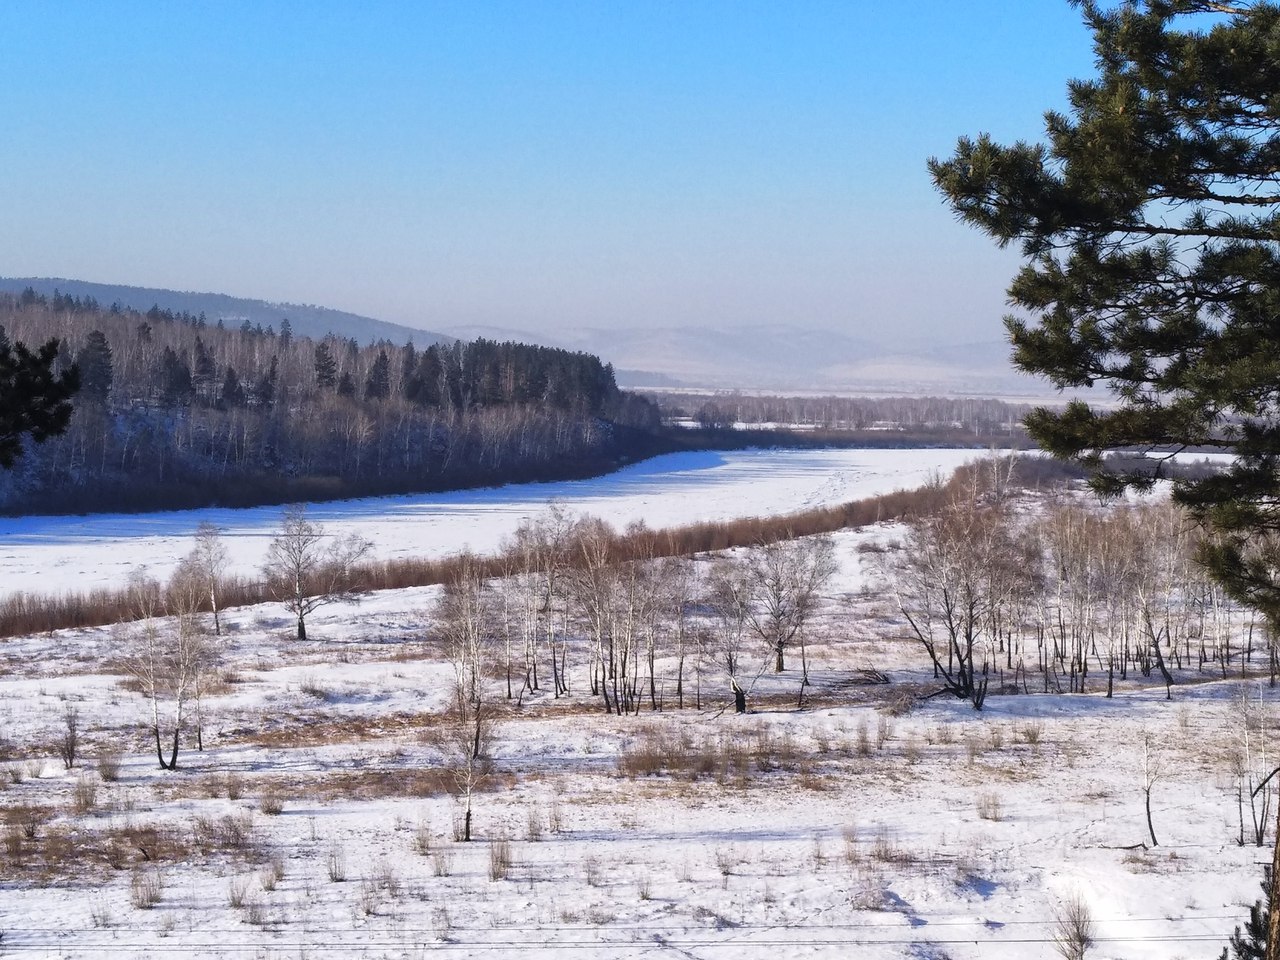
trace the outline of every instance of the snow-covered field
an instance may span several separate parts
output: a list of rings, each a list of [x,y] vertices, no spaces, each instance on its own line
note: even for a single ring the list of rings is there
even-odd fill
[[[894,626],[873,557],[902,533],[887,525],[836,536],[840,570],[808,639],[812,685],[799,708],[799,671],[760,675],[747,716],[734,715],[723,677],[704,673],[701,705],[678,708],[667,685],[661,712],[609,717],[589,694],[581,655],[567,696],[527,695],[494,729],[493,766],[475,799],[475,842],[453,840],[458,813],[445,720],[454,672],[425,634],[436,587],[377,593],[358,606],[329,605],[309,618],[309,642],[293,641],[289,616],[273,604],[231,610],[219,686],[205,699],[205,751],[185,740],[177,772],[160,772],[145,737],[146,703],[119,670],[123,633],[109,627],[0,641],[0,957],[417,958],[439,951],[449,956],[783,958],[1053,958],[1054,908],[1078,894],[1097,923],[1089,958],[1214,958],[1255,897],[1268,848],[1238,845],[1235,782],[1227,755],[1237,728],[1236,680],[1179,684],[1170,703],[1150,681],[1122,684],[1113,700],[1097,694],[991,696],[982,712],[940,696],[901,711],[903,692],[934,689],[923,655]],[[1154,733],[1164,770],[1151,795],[1160,846],[1146,848],[1139,733]],[[82,769],[66,771],[53,748],[69,706],[80,712]],[[645,518],[656,526],[688,519],[690,489],[665,479],[677,495],[646,501]],[[703,502],[707,513],[769,484],[747,457],[740,482]],[[849,467],[836,500],[915,482],[868,479]],[[361,523],[354,504],[316,509],[328,524]],[[821,502],[823,485],[812,476],[786,508]],[[581,510],[628,502],[623,492],[572,501]],[[101,757],[123,752],[116,780],[103,780]],[[867,668],[888,673],[889,685],[858,683]],[[647,757],[681,758],[655,773]],[[483,500],[470,504],[472,524],[486,517]],[[275,520],[264,510],[259,539]]]
[[[579,481],[517,485],[436,494],[360,499],[315,505],[307,513],[334,535],[356,533],[372,541],[376,560],[418,556],[437,557],[467,548],[484,553],[495,551],[523,520],[540,512],[554,498],[571,511],[595,515],[618,527],[641,519],[653,527],[789,513],[918,486],[935,473],[945,476],[981,453],[972,449],[929,449],[921,450],[760,450],[674,454],[647,460],[607,476]],[[147,514],[0,518],[0,593],[31,591],[41,593],[122,585],[134,569],[145,565],[148,574],[164,581],[192,546],[192,534],[202,520],[221,527],[230,556],[230,574],[254,575],[280,519],[280,507],[251,509],[208,509]]]

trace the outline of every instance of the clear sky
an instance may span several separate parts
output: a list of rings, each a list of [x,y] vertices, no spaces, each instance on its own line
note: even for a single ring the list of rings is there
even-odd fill
[[[56,276],[322,304],[429,329],[476,323],[547,332],[563,325],[734,326],[781,323],[873,336],[995,338],[1016,256],[955,222],[930,185],[924,161],[950,152],[957,135],[988,131],[1004,140],[1041,137],[1043,110],[1063,106],[1067,78],[1092,74],[1090,38],[1066,0],[768,2],[701,0],[371,2],[6,2],[2,4],[0,275]]]

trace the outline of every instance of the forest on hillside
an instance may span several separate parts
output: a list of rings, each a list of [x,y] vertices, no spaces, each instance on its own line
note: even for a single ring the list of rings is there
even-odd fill
[[[611,366],[586,353],[487,340],[419,348],[382,342],[367,346],[334,336],[318,340],[293,335],[287,317],[275,328],[248,324],[229,329],[202,316],[153,308],[144,312],[55,293],[51,298],[29,289],[18,296],[0,295],[0,337],[33,345],[59,338],[58,368],[78,364],[82,385],[65,435],[28,448],[15,469],[0,475],[0,513],[41,513],[246,504],[434,489],[518,480],[549,479],[598,472],[633,454],[659,422],[651,402],[617,388]]]

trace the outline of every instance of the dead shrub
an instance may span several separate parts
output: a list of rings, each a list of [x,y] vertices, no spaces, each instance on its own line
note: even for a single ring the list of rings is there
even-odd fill
[[[1094,925],[1088,905],[1077,892],[1058,905],[1054,912],[1055,919],[1053,941],[1056,952],[1065,960],[1084,960],[1087,951],[1095,942]]]
[[[982,791],[976,799],[976,812],[981,819],[999,823],[1003,818],[1002,802],[998,794],[993,791]]]
[[[239,855],[252,854],[256,849],[256,838],[252,815],[247,812],[216,817],[197,816],[193,821],[192,830],[196,846],[206,853],[224,852]]]
[[[851,866],[857,864],[861,859],[861,853],[858,843],[858,835],[856,827],[847,824],[842,830],[843,850],[843,856],[846,863]]]
[[[558,835],[564,832],[564,824],[563,809],[557,797],[552,802],[548,816],[548,827],[551,833]]]
[[[431,856],[433,873],[437,877],[446,877],[451,875],[454,857],[452,849],[444,846],[437,846],[432,852]]]
[[[228,888],[228,902],[231,908],[239,910],[244,907],[252,882],[252,878],[243,876],[236,876],[231,879]]]
[[[157,864],[178,862],[188,857],[190,848],[176,829],[166,825],[130,822],[126,822],[123,826],[109,828],[105,834],[107,863],[114,869],[121,869],[132,864]]]
[[[378,889],[376,883],[368,879],[362,879],[357,904],[358,911],[365,916],[372,916],[377,914],[379,905]]]
[[[543,837],[543,817],[540,809],[536,806],[531,806],[526,811],[526,839],[532,842],[540,841]]]
[[[869,757],[872,753],[872,747],[871,740],[867,724],[865,720],[859,722],[856,732],[856,737],[855,741],[857,754],[863,757]]]
[[[232,801],[238,801],[243,795],[243,779],[238,773],[232,772],[227,772],[224,776],[222,782],[223,791],[228,799]]]
[[[136,909],[144,910],[151,909],[161,902],[164,888],[164,880],[161,871],[156,868],[138,868],[133,871],[130,880],[130,903]]]
[[[511,870],[513,859],[511,844],[506,838],[495,838],[489,844],[489,868],[488,873],[490,881],[506,880]]]
[[[98,795],[98,782],[92,777],[83,772],[78,776],[73,788],[73,810],[78,815],[85,815],[96,808]]]
[[[264,815],[277,816],[283,812],[285,801],[284,794],[276,789],[267,789],[259,799],[259,809]]]
[[[326,867],[326,873],[330,882],[335,883],[345,882],[347,878],[347,871],[345,851],[341,846],[335,845],[327,851],[325,863]]]
[[[52,808],[31,804],[21,804],[7,809],[4,814],[6,823],[17,828],[23,838],[27,840],[34,840],[38,838],[41,829],[53,816]]]
[[[1028,745],[1035,746],[1039,745],[1042,739],[1044,730],[1044,723],[1040,720],[1026,720],[1018,729],[1018,735],[1021,740]]]
[[[421,821],[415,828],[413,836],[413,846],[415,851],[422,856],[429,856],[433,847],[431,831],[427,822]]]
[[[79,710],[74,704],[67,704],[62,715],[63,726],[56,740],[56,750],[66,770],[74,769],[78,757],[80,741],[79,730]]]
[[[96,769],[101,780],[105,782],[118,782],[122,760],[121,752],[109,749],[104,749],[98,752],[96,760]]]
[[[870,849],[870,855],[873,860],[884,863],[905,864],[914,862],[916,858],[908,851],[901,847],[893,837],[884,830],[879,830]]]

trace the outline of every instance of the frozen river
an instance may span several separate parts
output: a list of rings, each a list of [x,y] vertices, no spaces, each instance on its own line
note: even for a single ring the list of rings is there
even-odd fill
[[[930,449],[926,450],[760,450],[671,454],[651,459],[601,478],[429,494],[370,498],[319,504],[308,509],[308,516],[333,534],[357,533],[373,542],[375,559],[445,555],[466,548],[485,553],[497,549],[525,518],[538,515],[553,498],[573,512],[596,515],[619,527],[640,519],[653,527],[789,513],[919,486],[937,471],[947,476],[954,468],[982,455],[974,449]],[[234,574],[252,575],[260,565],[281,515],[279,506],[247,509],[204,509],[146,514],[111,514],[82,517],[0,518],[0,595],[20,590],[47,593],[123,584],[134,569],[144,566],[150,575],[165,579],[192,545],[192,533],[202,520],[221,527]]]

